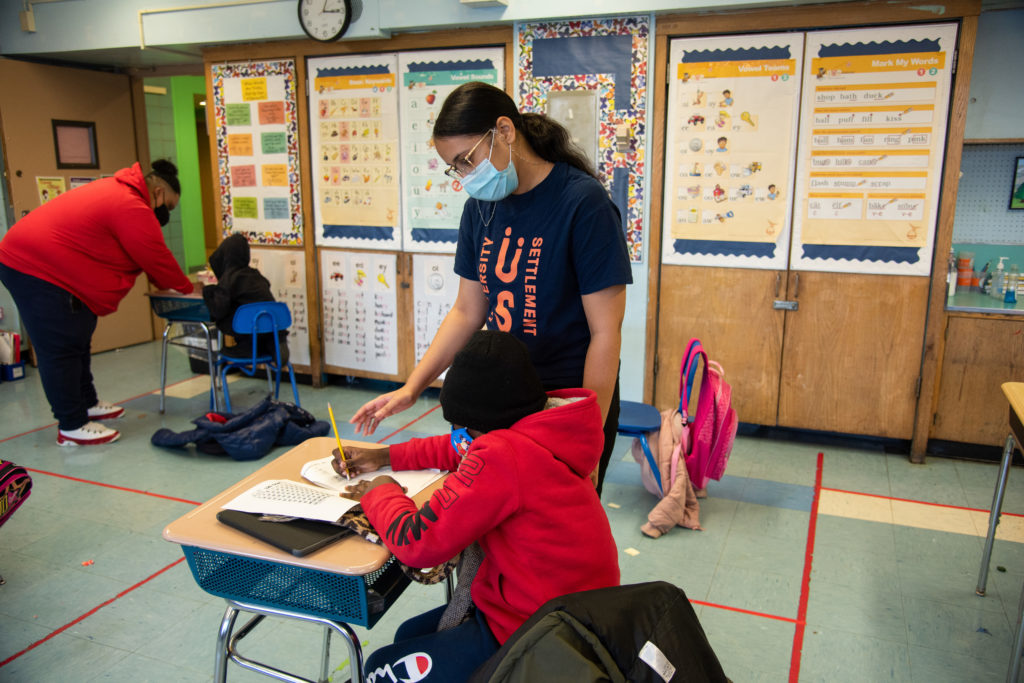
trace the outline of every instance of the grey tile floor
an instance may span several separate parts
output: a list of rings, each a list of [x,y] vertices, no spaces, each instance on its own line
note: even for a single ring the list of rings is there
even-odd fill
[[[983,538],[943,521],[945,512],[989,507],[996,476],[995,465],[930,458],[926,465],[911,465],[904,457],[875,451],[745,438],[738,439],[725,477],[712,485],[700,511],[704,531],[677,529],[655,541],[638,532],[654,500],[643,488],[626,439],[618,439],[603,498],[619,548],[623,583],[667,579],[686,590],[728,675],[735,681],[1003,681],[1024,573],[1024,539],[1018,519],[1024,511],[1024,472],[1011,471],[1003,525],[1010,540],[997,541],[987,598],[973,595]],[[154,448],[148,438],[161,426],[181,431],[208,408],[205,377],[194,378],[182,350],[172,349],[168,376],[172,389],[165,414],[158,413],[159,344],[149,343],[94,356],[94,372],[101,397],[126,405],[127,415],[116,423],[123,439],[107,446],[72,449],[55,446],[55,425],[33,368],[24,380],[0,384],[0,457],[29,467],[35,483],[31,497],[0,531],[0,681],[211,681],[215,638],[224,602],[196,587],[179,547],[160,538],[163,527],[284,451],[254,462]],[[243,644],[243,652],[312,679],[317,674],[321,631],[306,624],[267,620]],[[443,603],[441,587],[412,585],[374,629],[356,629],[367,653],[388,640],[403,619]],[[300,384],[302,405],[323,418],[329,400],[341,421],[381,388],[379,384],[360,382],[317,389]],[[446,431],[434,392],[377,430],[389,442]],[[236,408],[251,405],[263,395],[265,382],[241,378],[231,386]],[[878,521],[878,504],[896,510],[892,499],[909,499],[918,517]],[[336,642],[331,659],[334,680],[345,680],[345,649]],[[231,666],[228,681],[268,680],[262,676]],[[343,436],[354,436],[347,422],[339,425]]]

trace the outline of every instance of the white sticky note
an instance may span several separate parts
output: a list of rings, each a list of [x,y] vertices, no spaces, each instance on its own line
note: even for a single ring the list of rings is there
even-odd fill
[[[660,649],[649,640],[644,645],[639,654],[639,658],[647,664],[667,683],[671,680],[675,673],[676,669]]]

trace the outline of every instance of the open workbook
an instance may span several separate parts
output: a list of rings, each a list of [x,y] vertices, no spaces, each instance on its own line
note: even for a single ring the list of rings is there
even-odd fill
[[[277,515],[332,522],[337,522],[342,515],[358,503],[340,495],[346,487],[359,481],[370,480],[383,475],[390,476],[407,489],[407,495],[414,495],[441,477],[443,473],[438,470],[392,471],[389,467],[347,479],[336,473],[331,466],[332,456],[307,462],[301,470],[302,476],[315,485],[280,479],[262,481],[223,505],[227,509],[267,515]]]

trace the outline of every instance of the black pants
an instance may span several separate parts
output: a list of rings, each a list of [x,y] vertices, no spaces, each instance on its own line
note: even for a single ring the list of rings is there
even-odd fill
[[[464,681],[499,648],[480,610],[475,610],[472,618],[446,631],[437,632],[437,626],[446,606],[442,606],[411,618],[398,627],[393,644],[379,648],[368,657],[364,666],[367,683],[395,683],[406,680],[445,683]]]
[[[599,496],[601,495],[603,483],[615,442],[617,432],[620,408],[620,395],[619,380],[617,376],[609,408],[608,414],[603,427],[604,437],[604,448],[599,462],[598,479],[596,490]],[[544,387],[545,391],[578,387],[582,386],[582,379],[579,384],[545,383]]]
[[[58,286],[0,264],[0,280],[12,295],[32,344],[38,363],[38,369],[44,392],[61,430],[76,430],[88,422],[87,411],[98,402],[90,367],[91,359],[91,340],[97,324],[97,317],[75,296]]]

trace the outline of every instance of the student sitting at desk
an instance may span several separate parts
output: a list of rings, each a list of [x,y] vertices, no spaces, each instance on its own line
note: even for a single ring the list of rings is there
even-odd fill
[[[209,259],[210,267],[217,279],[217,284],[203,286],[203,298],[218,329],[232,336],[236,344],[221,350],[225,355],[244,358],[252,356],[252,335],[246,330],[233,330],[232,321],[236,311],[242,304],[275,301],[269,281],[256,269],[250,266],[250,247],[244,235],[235,233],[224,240],[211,255]],[[257,351],[260,355],[274,355],[274,342],[269,332],[258,336]],[[287,331],[282,331],[278,333],[282,367],[289,361],[289,351],[286,341]]]
[[[395,470],[438,468],[453,473],[420,509],[391,477],[383,476],[349,487],[349,496],[358,500],[389,551],[412,568],[439,565],[465,549],[457,588],[446,615],[444,605],[405,622],[396,632],[395,643],[375,651],[365,663],[368,680],[460,681],[466,679],[545,601],[567,593],[620,584],[617,551],[606,516],[589,477],[602,453],[604,434],[595,392],[581,388],[544,392],[525,345],[508,333],[479,330],[455,357],[439,396],[444,418],[453,425],[453,433],[376,449],[346,448],[344,461],[336,454],[334,466],[340,474],[370,472],[389,464]],[[464,621],[457,611],[467,579],[472,580],[472,603]],[[483,555],[474,581],[467,556],[479,549]],[[464,437],[471,442],[462,456],[457,450]]]

